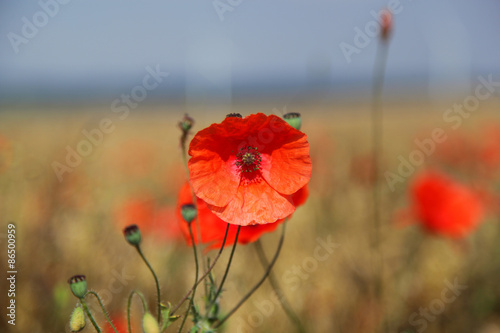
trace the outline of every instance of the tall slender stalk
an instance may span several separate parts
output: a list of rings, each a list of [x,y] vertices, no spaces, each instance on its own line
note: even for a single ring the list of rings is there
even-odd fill
[[[384,259],[383,252],[381,248],[381,199],[382,197],[380,179],[381,179],[380,170],[381,169],[380,160],[383,154],[383,120],[382,97],[388,49],[388,41],[385,39],[381,39],[378,45],[374,68],[374,74],[372,90],[372,139],[373,169],[374,183],[372,189],[373,211],[373,228],[372,251],[372,264],[377,272],[374,281],[374,287],[375,297],[381,305],[383,302],[383,287],[384,265]]]
[[[228,224],[226,230],[224,238],[221,246],[218,253],[214,259],[214,260],[207,270],[204,274],[204,275],[200,277],[196,284],[197,285],[203,281],[208,275],[212,270],[217,262],[223,251],[226,241],[228,233],[230,226],[230,224]],[[193,286],[178,303],[173,309],[170,314],[173,315],[186,300],[189,296],[193,290],[194,286]]]
[[[223,286],[227,277],[232,261],[234,253],[236,248],[241,226],[238,226],[237,232],[235,238],[231,252],[225,272],[221,281],[221,283],[218,289],[212,302],[211,306],[215,303],[221,292],[222,292]]]
[[[157,320],[159,324],[161,321],[161,299],[159,282],[157,276],[154,271],[152,267],[145,257],[141,249],[139,244],[135,246],[135,247],[137,251],[151,272],[154,278],[156,286],[157,296]]]
[[[178,332],[182,332],[182,329],[184,325],[189,314],[189,312],[193,306],[196,290],[198,283],[199,267],[198,254],[197,256],[196,242],[195,242],[191,226],[191,223],[188,224],[189,228],[189,231],[193,249],[195,262],[195,280],[194,284],[192,288],[192,294],[190,300],[189,305],[184,316],[183,320]]]
[[[82,298],[81,297],[80,301],[83,307],[85,312],[93,325],[95,329],[98,333],[101,333],[101,329],[100,328],[93,317],[84,299]]]
[[[282,226],[282,231],[276,252],[271,261],[263,276],[257,283],[238,303],[225,317],[218,321],[214,328],[220,327],[229,317],[235,313],[238,309],[247,299],[251,297],[254,292],[261,286],[270,273],[272,268],[277,260],[284,242],[284,238],[286,227],[286,220]]]
[[[276,278],[274,273],[271,271],[269,275],[269,281],[280,302],[280,304],[288,317],[296,326],[298,332],[302,333],[306,332],[299,318],[294,311],[285,295]],[[264,251],[261,240],[260,239],[253,243],[260,261],[263,268],[267,268],[269,266],[269,262]]]
[[[131,333],[131,322],[130,313],[131,309],[132,297],[136,294],[139,296],[142,302],[144,313],[148,312],[147,311],[147,304],[144,297],[142,293],[136,290],[132,290],[130,294],[129,295],[127,303],[127,317],[128,333]]]

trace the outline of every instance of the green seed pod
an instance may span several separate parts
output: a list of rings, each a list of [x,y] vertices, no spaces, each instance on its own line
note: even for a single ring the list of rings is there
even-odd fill
[[[292,127],[298,130],[300,130],[301,126],[301,117],[300,113],[288,113],[283,116],[283,117],[286,122]]]
[[[137,225],[133,224],[126,227],[123,231],[124,234],[127,241],[132,245],[139,245],[141,241],[141,233]]]
[[[184,219],[188,224],[192,222],[195,218],[197,214],[195,206],[191,204],[186,204],[181,206],[181,213]]]
[[[70,283],[70,288],[75,297],[79,298],[83,298],[86,295],[87,291],[87,286],[86,277],[83,275],[75,275],[68,280],[69,285]]]
[[[85,315],[83,309],[79,306],[77,306],[73,311],[70,320],[70,328],[71,332],[80,332],[84,328],[86,324],[85,319]]]

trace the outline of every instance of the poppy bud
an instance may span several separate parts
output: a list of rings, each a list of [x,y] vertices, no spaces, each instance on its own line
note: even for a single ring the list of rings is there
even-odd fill
[[[192,204],[186,204],[181,206],[181,213],[184,220],[189,224],[194,220],[197,214],[195,206]]]
[[[133,224],[126,227],[123,231],[124,234],[127,241],[132,245],[139,245],[141,241],[141,233],[137,225]]]
[[[178,124],[179,127],[183,133],[187,133],[192,127],[194,124],[194,119],[185,114],[183,118]]]
[[[86,324],[85,319],[85,315],[83,309],[79,306],[74,309],[70,318],[70,328],[71,332],[80,332],[84,328]]]
[[[291,112],[293,113],[288,113],[283,116],[284,120],[292,127],[298,130],[300,130],[301,126],[301,117],[300,113],[295,113]]]
[[[160,331],[158,324],[156,320],[152,315],[150,312],[146,312],[144,315],[142,324],[144,333],[159,333]]]
[[[70,283],[70,288],[75,297],[79,298],[83,298],[86,295],[87,291],[87,286],[86,277],[83,275],[75,275],[68,280],[69,285]]]
[[[384,9],[381,13],[380,19],[381,29],[381,39],[385,41],[388,40],[392,30],[392,20],[393,22],[391,10]]]
[[[227,114],[226,117],[227,118],[233,117],[236,118],[243,118],[241,114],[237,113],[229,113],[231,114]]]

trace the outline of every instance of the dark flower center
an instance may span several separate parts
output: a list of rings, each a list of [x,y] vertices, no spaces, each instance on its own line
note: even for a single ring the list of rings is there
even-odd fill
[[[262,158],[256,147],[247,146],[242,148],[241,148],[239,152],[236,156],[236,160],[235,164],[239,170],[243,173],[250,173],[255,171],[260,170]]]

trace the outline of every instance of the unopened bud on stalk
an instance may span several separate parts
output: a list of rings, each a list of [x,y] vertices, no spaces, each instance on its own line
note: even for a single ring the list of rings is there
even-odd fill
[[[141,233],[137,225],[133,224],[126,227],[123,231],[124,234],[126,239],[130,244],[135,246],[140,244],[141,240]]]
[[[150,312],[146,312],[144,315],[142,324],[144,333],[159,333],[160,331],[159,326],[156,320]]]
[[[384,41],[388,40],[392,31],[393,21],[392,12],[386,9],[385,9],[381,11],[380,15],[381,15],[380,19],[381,29],[381,39]]]
[[[298,130],[300,130],[301,126],[301,117],[300,113],[295,113],[291,112],[293,113],[286,113],[283,117],[286,122],[292,127]]]
[[[86,277],[83,275],[75,275],[68,280],[69,285],[70,283],[70,288],[75,297],[80,298],[86,297],[85,296],[87,292],[87,286]]]
[[[188,116],[188,114],[185,114],[183,118],[178,124],[179,127],[183,133],[187,133],[191,129],[194,124],[194,119]]]
[[[184,220],[189,224],[195,219],[196,215],[197,215],[195,206],[192,204],[186,204],[181,206],[181,213]]]
[[[83,309],[79,306],[77,306],[73,311],[70,320],[70,328],[71,332],[80,332],[84,328],[86,324],[85,319],[85,315]]]

